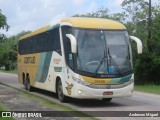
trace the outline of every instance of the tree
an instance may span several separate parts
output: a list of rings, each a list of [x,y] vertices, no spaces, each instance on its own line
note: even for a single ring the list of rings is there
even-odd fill
[[[9,25],[7,23],[7,19],[5,15],[3,15],[1,9],[0,12],[0,31],[2,29],[8,31],[9,27]],[[5,36],[4,34],[0,33],[0,49],[3,49],[4,48],[4,44]],[[1,67],[3,63],[2,64],[3,60],[2,62],[3,56],[3,52],[5,51],[1,50],[0,51],[0,67]]]
[[[124,13],[127,18],[127,21],[132,21],[134,25],[135,24],[136,26],[136,23],[140,20],[148,17],[146,13],[147,12],[143,12],[148,9],[148,3],[143,0],[124,0],[121,5],[122,7],[123,10],[124,8]]]
[[[1,50],[0,59],[0,67],[4,66],[5,68],[5,70],[12,70],[16,68],[17,56],[17,44],[20,37],[26,34],[30,33],[30,31],[22,31],[22,32],[14,36],[12,36],[8,38],[5,39],[1,45],[0,43],[0,52]]]
[[[152,53],[156,53],[156,55],[160,56],[160,23],[159,25],[160,21],[160,5],[157,5],[153,7],[152,10],[152,28],[151,29],[152,33],[151,40],[152,40],[150,44],[151,46],[151,51]]]
[[[86,17],[99,18],[110,18],[109,10],[106,8],[102,8],[104,7],[100,8],[100,9],[96,11],[91,13],[81,14],[77,14],[72,17]]]
[[[120,22],[124,24],[125,24],[126,19],[125,16],[124,12],[120,13],[117,13],[111,14],[110,19]]]
[[[8,31],[9,27],[9,25],[7,23],[7,19],[5,15],[3,15],[1,9],[0,11],[0,29],[4,29],[4,30]],[[0,40],[2,40],[4,39],[5,35],[1,33],[0,34]],[[0,42],[1,42],[2,41],[0,41]]]
[[[142,55],[133,54],[135,57],[134,56],[135,75],[136,84],[160,84],[160,51],[159,53],[160,45],[160,28],[159,24],[160,20],[160,7],[156,5],[153,5],[152,8],[152,16],[151,14],[152,20],[152,30],[151,28],[152,33],[151,37],[151,41],[149,41],[148,36],[148,29],[149,31],[148,24],[148,19],[149,7],[148,2],[143,1],[145,0],[138,1],[140,0],[125,0],[122,2],[122,6],[125,11],[125,14],[127,18],[127,22],[126,24],[127,28],[131,30],[130,33],[133,34],[141,39],[143,43],[144,48],[143,52],[144,51]]]
[[[126,18],[126,26],[129,30],[130,28],[129,33],[136,36],[137,36],[141,39],[143,43],[147,43],[147,33],[148,35],[147,30],[148,29],[147,26],[148,10],[148,3],[143,0],[124,0],[121,5],[124,10],[124,15]],[[144,51],[148,50],[147,45],[148,44],[143,44]]]

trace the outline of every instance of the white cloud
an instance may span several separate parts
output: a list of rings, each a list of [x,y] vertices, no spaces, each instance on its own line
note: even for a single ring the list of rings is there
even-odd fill
[[[123,0],[115,0],[115,4],[116,6],[120,6]]]
[[[94,2],[91,2],[87,7],[87,8],[82,7],[78,9],[75,13],[76,14],[83,14],[93,12],[98,9],[98,5]]]
[[[44,7],[47,8],[54,7],[62,2],[60,1],[62,0],[41,0],[41,2],[42,2]]]
[[[53,25],[58,23],[59,21],[60,23],[60,18],[64,18],[66,16],[65,12],[63,12],[53,17],[52,18],[50,22],[50,24],[52,24]]]
[[[80,5],[86,1],[84,0],[73,0],[73,3],[76,5]]]
[[[13,35],[18,33],[24,30],[34,30],[50,23],[53,23],[58,20],[65,17],[69,17],[74,15],[78,13],[82,14],[95,11],[99,8],[103,6],[108,8],[111,12],[120,12],[118,11],[122,9],[120,5],[122,1],[123,0],[0,0],[0,10],[1,8],[3,14],[5,14],[7,18],[7,22],[10,26],[9,32],[6,34],[11,35]],[[151,0],[154,1],[159,1],[157,0]]]
[[[88,5],[87,12],[92,12],[98,9],[98,7],[96,3],[94,2],[93,1],[90,5],[89,7]]]
[[[51,0],[29,0],[25,1],[17,0],[11,1],[13,0],[7,0],[3,1],[1,0],[0,8],[2,9],[2,13],[7,17],[7,23],[9,24],[10,28],[8,32],[7,33],[2,30],[2,32],[7,34],[8,35],[13,35],[18,33],[24,30],[30,30],[32,31],[42,26],[46,25],[63,17],[69,16],[73,13],[67,14],[69,9],[69,5],[66,4],[66,0],[59,0],[55,1]],[[61,4],[62,1],[65,4]],[[67,7],[68,9],[68,10],[66,9]]]

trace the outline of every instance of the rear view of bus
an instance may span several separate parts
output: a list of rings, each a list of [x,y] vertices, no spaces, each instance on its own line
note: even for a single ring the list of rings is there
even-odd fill
[[[138,38],[131,36],[130,38],[125,27],[121,24],[112,20],[91,18],[71,18],[69,19],[62,19],[62,32],[65,56],[67,67],[67,76],[65,84],[67,84],[66,89],[67,87],[67,96],[78,98],[92,98],[96,99],[101,98],[104,100],[109,101],[115,97],[122,97],[131,96],[133,92],[134,80],[133,68],[132,63],[132,55],[130,41],[129,39],[131,38],[137,42],[138,53],[142,53],[142,46],[141,42]],[[64,96],[59,96],[59,98],[63,101]]]

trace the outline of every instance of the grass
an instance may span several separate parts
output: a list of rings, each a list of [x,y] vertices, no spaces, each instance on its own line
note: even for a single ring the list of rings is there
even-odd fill
[[[0,68],[0,72],[8,73],[17,74],[17,69],[9,71],[8,71],[1,69]]]
[[[144,92],[148,93],[159,94],[160,96],[160,85],[135,85],[134,89],[135,87],[135,91]]]
[[[61,104],[56,103],[43,97],[31,94],[29,92],[25,91],[22,92],[26,94],[24,95],[28,97],[27,98],[33,99],[41,102],[41,104],[43,104],[50,108],[54,109],[55,110],[56,109],[58,111],[70,111],[71,114],[76,117],[83,116],[85,116],[85,119],[83,118],[81,119],[85,120],[97,120],[97,119],[93,117],[82,112],[76,110],[70,107],[66,106],[65,106]]]
[[[7,111],[6,107],[3,106],[5,105],[0,104],[0,116],[2,115],[1,111]],[[0,117],[0,119],[1,120],[14,120],[14,118],[9,117],[7,118],[6,118],[2,117],[4,118]]]
[[[42,97],[37,95],[31,94],[30,92],[23,90],[21,90],[17,88],[1,83],[0,84],[1,84],[14,89],[21,93],[22,95],[28,99],[33,99],[40,102],[42,104],[46,105],[48,107],[58,111],[70,111],[71,114],[76,117],[83,116],[85,116],[81,118],[84,120],[97,120],[97,119],[80,111],[78,111],[70,107],[62,105],[63,104],[59,104],[47,99],[47,98]]]

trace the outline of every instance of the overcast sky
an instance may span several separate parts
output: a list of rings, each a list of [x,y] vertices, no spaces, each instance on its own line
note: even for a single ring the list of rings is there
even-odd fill
[[[7,17],[7,23],[9,24],[10,28],[8,32],[7,31],[7,36],[14,35],[24,30],[25,31],[30,30],[32,31],[50,23],[58,20],[65,17],[69,17],[74,15],[77,14],[81,14],[95,11],[102,7],[107,7],[110,11],[112,13],[121,11],[121,2],[124,0],[0,0],[0,10],[1,8],[3,14]],[[151,0],[154,1],[160,1],[160,0]],[[3,32],[5,31],[0,31]]]

